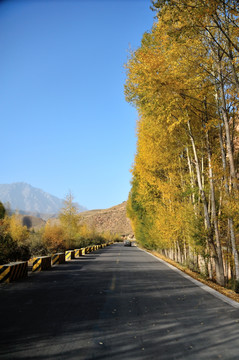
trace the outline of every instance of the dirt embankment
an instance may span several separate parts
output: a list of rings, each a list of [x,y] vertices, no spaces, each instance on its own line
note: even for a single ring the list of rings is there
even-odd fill
[[[93,227],[97,232],[111,231],[110,232],[128,236],[133,236],[133,231],[129,220],[126,215],[126,207],[127,201],[111,208],[102,210],[93,210],[80,213],[82,220],[82,222],[86,223],[89,227]]]

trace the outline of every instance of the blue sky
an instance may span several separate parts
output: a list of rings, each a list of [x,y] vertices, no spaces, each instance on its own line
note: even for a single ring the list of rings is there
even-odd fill
[[[150,9],[150,0],[57,0],[14,0],[0,1],[0,108],[1,130],[1,166],[0,183],[26,182],[62,199],[71,190],[76,202],[90,209],[107,208],[127,200],[131,176],[130,171],[136,149],[136,136],[135,131],[137,116],[136,110],[124,100],[125,64],[129,55],[129,49],[136,49],[139,45],[144,32],[151,29],[155,15]]]

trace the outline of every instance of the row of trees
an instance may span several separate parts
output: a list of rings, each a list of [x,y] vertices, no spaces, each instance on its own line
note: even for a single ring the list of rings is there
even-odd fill
[[[27,260],[32,256],[43,255],[47,255],[56,252],[79,248],[94,244],[100,244],[105,242],[114,241],[119,239],[119,235],[108,232],[101,233],[97,233],[94,228],[90,228],[82,221],[76,205],[74,204],[72,194],[66,196],[64,205],[59,214],[57,219],[52,219],[48,221],[44,227],[37,231],[31,230],[22,225],[21,217],[17,214],[9,215],[0,201],[0,264],[4,264],[12,261]]]
[[[125,88],[126,99],[137,107],[139,117],[137,128],[138,143],[133,171],[132,189],[129,196],[128,207],[128,214],[131,219],[137,239],[144,245],[151,248],[156,248],[169,257],[213,278],[222,286],[232,278],[236,284],[239,280],[238,240],[239,218],[239,187],[238,183],[239,143],[238,133],[239,57],[239,6],[237,1],[229,0],[152,0],[152,7],[156,12],[156,20],[151,31],[144,34],[140,47],[132,53],[127,64],[127,78]]]

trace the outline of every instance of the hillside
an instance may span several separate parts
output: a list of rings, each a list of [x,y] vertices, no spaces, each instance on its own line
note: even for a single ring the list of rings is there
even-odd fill
[[[130,221],[126,216],[126,206],[127,202],[126,201],[121,204],[115,206],[108,209],[96,210],[85,211],[80,213],[82,223],[86,223],[90,228],[94,228],[98,232],[102,232],[109,231],[112,233],[133,237],[133,231],[131,226]],[[23,225],[25,225],[29,228],[33,228],[36,230],[42,228],[45,224],[47,222],[40,218],[29,215],[19,215],[21,219]],[[50,219],[52,223],[57,223],[60,221],[54,217]]]
[[[46,222],[46,221],[39,217],[37,217],[29,215],[22,215],[20,214],[19,216],[21,220],[21,222],[23,226],[27,226],[28,229],[40,230],[41,228],[45,226]]]
[[[80,214],[82,218],[82,222],[85,222],[89,226],[94,228],[98,232],[109,231],[113,233],[117,233],[121,235],[128,235],[133,236],[133,231],[131,226],[130,221],[126,216],[126,207],[127,201],[123,202],[123,203],[108,209],[100,210],[94,210],[83,212]]]

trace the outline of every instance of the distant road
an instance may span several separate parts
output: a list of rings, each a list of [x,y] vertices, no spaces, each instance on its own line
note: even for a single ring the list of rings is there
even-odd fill
[[[50,271],[31,275],[28,279],[0,286],[0,359],[24,359],[43,360],[47,359],[120,360],[131,360],[206,359],[239,359],[239,310],[208,293],[152,256],[134,247],[125,247],[121,244],[116,244],[64,265],[58,265]]]

